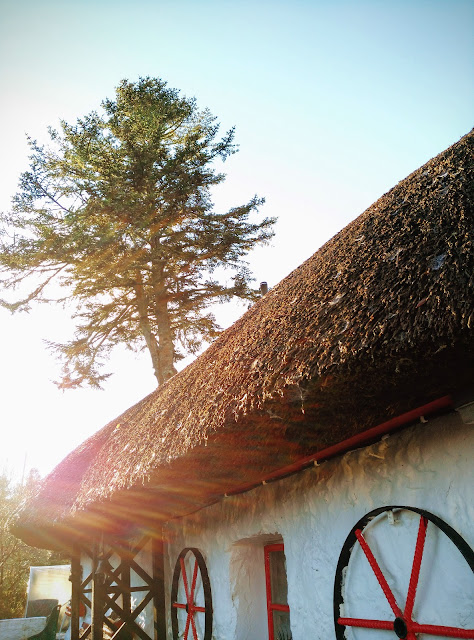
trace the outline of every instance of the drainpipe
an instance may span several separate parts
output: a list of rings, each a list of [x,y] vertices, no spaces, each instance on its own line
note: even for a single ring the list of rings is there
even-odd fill
[[[264,476],[259,482],[241,486],[226,493],[225,497],[245,492],[258,486],[279,479],[297,472],[305,468],[345,453],[350,450],[369,444],[419,419],[423,421],[424,417],[444,409],[452,408],[453,402],[451,396],[444,396],[434,401],[398,416],[354,436],[301,459],[293,463]]]

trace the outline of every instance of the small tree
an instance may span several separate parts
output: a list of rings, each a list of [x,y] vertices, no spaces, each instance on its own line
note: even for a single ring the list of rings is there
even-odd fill
[[[39,482],[39,476],[36,470],[32,470],[25,484],[13,483],[5,472],[0,474],[0,619],[23,617],[25,612],[27,587],[30,566],[39,566],[66,563],[70,562],[67,558],[63,558],[56,553],[28,546],[9,532],[9,521],[23,500],[35,491]]]
[[[159,385],[175,374],[174,362],[182,356],[177,347],[179,342],[186,352],[196,353],[204,340],[212,340],[221,330],[208,308],[214,301],[227,301],[233,296],[251,300],[257,293],[250,288],[251,276],[243,259],[250,249],[272,238],[272,217],[254,223],[250,216],[264,201],[255,196],[247,203],[223,213],[215,213],[210,190],[226,178],[214,166],[217,159],[224,160],[236,151],[233,128],[219,140],[216,120],[207,110],[199,111],[194,99],[185,99],[159,79],[144,78],[135,83],[123,81],[116,90],[116,99],[102,102],[103,114],[93,112],[71,125],[61,121],[61,131],[49,129],[50,147],[42,146],[31,140],[30,169],[21,176],[19,193],[14,197],[12,213],[3,216],[3,239],[0,248],[0,283],[9,290],[30,279],[35,282],[27,296],[17,302],[1,301],[10,311],[27,310],[32,301],[51,302],[51,284],[60,283],[63,294],[54,301],[75,300],[76,337],[68,343],[50,345],[65,357],[62,387],[75,387],[85,382],[96,387],[108,376],[99,372],[102,357],[119,343],[131,348],[147,346]],[[225,285],[215,274],[222,267],[231,271],[233,278]]]

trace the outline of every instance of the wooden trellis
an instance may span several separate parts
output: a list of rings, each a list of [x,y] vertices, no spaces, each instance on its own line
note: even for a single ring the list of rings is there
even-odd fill
[[[109,629],[111,637],[117,640],[125,640],[133,635],[141,640],[161,640],[166,637],[165,614],[163,545],[160,541],[144,536],[136,543],[121,541],[104,544],[95,543],[93,548],[83,545],[76,547],[71,566],[72,595],[71,606],[71,640],[103,640],[104,628]],[[152,638],[138,623],[137,618],[151,601],[154,608],[154,633]],[[153,568],[151,576],[139,563],[138,555],[151,541]],[[80,610],[85,606],[90,610],[92,624],[85,629],[80,629]],[[89,558],[92,569],[87,575],[82,575],[81,558]],[[138,586],[131,586],[131,574],[132,570],[140,579],[142,584]],[[115,619],[106,613],[110,610],[117,615]],[[140,601],[135,601],[134,596],[141,596]]]

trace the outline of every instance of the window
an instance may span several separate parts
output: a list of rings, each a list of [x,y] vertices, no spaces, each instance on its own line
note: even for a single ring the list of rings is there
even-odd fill
[[[287,584],[286,561],[284,553],[284,546],[281,542],[280,544],[272,544],[264,546],[265,572],[269,640],[291,640],[290,619],[290,612],[287,595],[288,588]]]

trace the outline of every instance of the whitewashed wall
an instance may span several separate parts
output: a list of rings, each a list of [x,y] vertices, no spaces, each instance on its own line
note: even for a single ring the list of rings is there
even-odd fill
[[[441,518],[474,547],[474,464],[474,427],[463,423],[458,414],[454,413],[407,429],[371,446],[350,452],[339,458],[237,496],[229,497],[191,516],[170,522],[164,531],[167,538],[167,585],[168,639],[171,640],[170,607],[171,578],[177,557],[184,547],[198,547],[205,558],[212,588],[214,640],[268,640],[263,553],[263,545],[283,539],[287,564],[292,640],[334,640],[333,601],[334,578],[341,548],[355,523],[368,512],[385,505],[404,505],[427,510]],[[456,626],[460,618],[464,627],[474,626],[474,584],[472,575],[456,549],[452,550],[441,534],[440,539],[427,540],[425,562],[437,576],[428,584],[421,575],[419,591],[427,594],[419,606],[426,623]],[[410,573],[418,518],[401,522],[393,544],[373,551],[390,557],[388,580],[398,600],[403,604]],[[387,604],[361,552],[354,555],[346,577],[353,601],[366,602],[365,617],[372,617],[373,607]],[[347,640],[382,640],[380,631],[349,630]],[[150,604],[138,622],[152,635],[153,616]],[[445,607],[452,589],[457,590],[453,611],[437,611],[439,600]],[[140,564],[151,572],[151,548],[140,553]],[[373,528],[379,527],[378,534],[371,544],[384,546],[384,528],[375,519]],[[396,574],[402,572],[405,584],[396,584]],[[132,575],[132,582],[139,585],[138,576]],[[424,635],[424,640],[434,640],[434,636]],[[394,617],[387,611],[386,620]]]
[[[340,552],[346,538],[355,523],[369,511],[384,505],[404,505],[425,509],[440,517],[455,529],[470,545],[474,547],[474,507],[473,500],[474,474],[474,430],[472,425],[465,425],[456,413],[405,430],[369,447],[350,452],[341,457],[287,478],[226,499],[189,517],[168,524],[168,576],[172,575],[177,556],[184,547],[198,547],[205,557],[211,582],[214,614],[213,637],[217,640],[265,640],[268,636],[266,624],[263,545],[279,536],[283,538],[287,563],[289,600],[293,640],[334,639],[333,606],[334,577]],[[399,536],[396,549],[391,551],[395,572],[400,569],[408,582],[417,529],[411,526],[399,528],[409,534]],[[464,624],[474,624],[473,585],[470,572],[464,573],[465,560],[451,559],[448,552],[446,562],[468,592],[460,606]],[[380,587],[369,584],[373,578],[364,573],[364,562],[357,559],[361,571],[352,571],[351,591],[376,591]],[[429,592],[434,604],[425,610],[436,613],[436,600],[443,597],[446,576],[440,574]],[[436,541],[426,550],[435,571],[442,571],[432,557],[445,557],[445,548]],[[348,632],[348,637],[378,640],[381,631]],[[452,619],[424,620],[433,624],[453,625],[460,612],[453,612]]]
[[[153,602],[149,602],[148,604],[136,619],[137,624],[148,634],[150,638],[154,638],[154,619]],[[148,542],[138,554],[135,558],[136,563],[151,577],[153,573],[152,552],[152,543],[150,539]],[[143,599],[147,595],[147,591],[134,592],[131,599],[132,611],[138,608]],[[130,579],[132,587],[139,587],[146,584],[143,580],[132,568]],[[139,536],[134,542],[137,543],[141,540]]]

